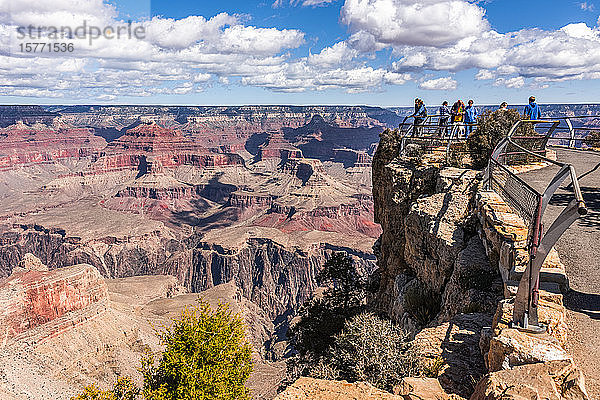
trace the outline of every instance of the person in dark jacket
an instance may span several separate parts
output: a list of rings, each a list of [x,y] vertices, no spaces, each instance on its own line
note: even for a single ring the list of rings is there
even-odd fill
[[[421,135],[423,132],[423,126],[422,126],[424,122],[427,117],[427,110],[424,103],[421,99],[415,99],[415,112],[413,116],[414,118],[414,132],[413,130],[414,135]]]
[[[529,118],[527,119],[534,120],[539,120],[541,117],[541,111],[539,105],[537,105],[536,101],[535,103],[536,99],[533,95],[529,99],[529,104],[525,106],[524,111],[524,115]]]
[[[440,107],[439,110],[439,133],[442,137],[448,134],[448,128],[450,117],[451,111],[450,113],[450,108],[448,106],[448,102],[444,101]]]

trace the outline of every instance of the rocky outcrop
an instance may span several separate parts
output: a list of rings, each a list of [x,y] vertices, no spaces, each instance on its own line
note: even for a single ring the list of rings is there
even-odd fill
[[[539,392],[523,389],[512,390],[508,385],[499,384],[495,379],[518,380],[517,376],[504,372],[484,378],[474,398],[499,399],[508,392],[514,398],[588,398],[570,357],[564,349],[567,329],[561,291],[568,289],[568,280],[557,253],[553,250],[546,260],[541,275],[539,314],[540,321],[548,326],[548,333],[543,335],[524,332],[511,328],[513,300],[520,279],[529,261],[527,242],[528,232],[522,220],[497,194],[480,189],[478,171],[442,167],[436,159],[418,158],[417,154],[398,157],[399,138],[392,132],[386,131],[382,135],[373,163],[373,187],[376,221],[381,223],[383,231],[376,249],[380,280],[379,292],[373,300],[375,305],[415,335],[415,342],[426,362],[439,368],[439,380],[445,390],[468,397],[473,390],[472,384],[487,372],[522,369],[525,376],[539,365],[545,366],[539,382],[523,382],[523,386],[540,384]],[[561,376],[556,380],[578,388],[571,393],[560,389],[545,397],[555,376]],[[568,367],[550,372],[549,364],[564,362]]]
[[[378,246],[378,264],[380,275],[380,285],[375,304],[394,319],[412,328],[416,322],[409,309],[414,286],[421,287],[432,298],[439,298],[437,320],[447,321],[460,312],[494,312],[499,298],[500,281],[497,271],[489,263],[475,226],[474,199],[480,181],[477,171],[454,168],[442,168],[433,164],[422,163],[420,159],[397,158],[399,139],[394,132],[387,131],[382,134],[373,165],[373,190],[375,206],[375,221],[380,223],[383,229]]]
[[[582,399],[587,398],[583,376],[571,361],[553,361],[545,363],[535,363],[493,373],[487,376],[478,383],[470,400],[506,400],[539,399],[557,400],[568,399]]]
[[[95,303],[108,300],[108,292],[105,284],[97,269],[92,266],[84,264],[48,271],[42,263],[31,254],[27,254],[19,265],[11,275],[0,283],[0,321],[4,343],[22,333],[59,318],[70,312],[81,310]]]

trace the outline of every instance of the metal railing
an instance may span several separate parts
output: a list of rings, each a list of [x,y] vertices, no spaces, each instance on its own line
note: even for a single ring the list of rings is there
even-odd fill
[[[591,138],[589,134],[596,132],[600,132],[600,116],[593,116],[587,115],[585,116],[575,116],[551,118],[541,118],[545,121],[550,120],[558,121],[559,125],[557,126],[555,135],[550,141],[549,145],[555,147],[567,147],[573,149],[587,149],[593,147],[600,147],[600,138]]]
[[[409,145],[413,143],[426,153],[443,152],[446,162],[449,162],[453,147],[458,148],[466,145],[467,138],[466,131],[476,129],[477,124],[457,123],[443,123],[440,115],[428,115],[427,117],[421,118],[411,116],[405,117],[403,121],[399,126],[399,134],[401,138],[399,155],[404,155]],[[412,117],[412,122],[406,123]],[[450,118],[448,115],[448,122]]]
[[[547,328],[539,323],[538,313],[539,295],[539,279],[542,266],[551,249],[566,230],[581,216],[586,215],[587,211],[579,185],[575,169],[572,165],[550,159],[545,156],[546,147],[560,125],[561,120],[523,120],[517,122],[495,148],[488,164],[484,182],[487,188],[496,191],[523,219],[528,229],[528,237],[527,242],[530,258],[528,265],[522,276],[516,295],[512,322],[514,327],[532,332],[544,332]],[[509,165],[521,162],[524,157],[530,160],[542,161],[560,167],[559,171],[548,183],[544,191],[540,192],[515,173]],[[571,179],[573,190],[573,198],[547,230],[544,230],[543,219],[544,213],[553,195],[567,177]],[[528,126],[534,129],[522,129]]]

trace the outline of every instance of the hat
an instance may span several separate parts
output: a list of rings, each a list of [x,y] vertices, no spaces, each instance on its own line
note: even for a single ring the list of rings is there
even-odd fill
[[[531,96],[530,98],[529,96],[529,102],[535,102],[536,98],[535,96]]]

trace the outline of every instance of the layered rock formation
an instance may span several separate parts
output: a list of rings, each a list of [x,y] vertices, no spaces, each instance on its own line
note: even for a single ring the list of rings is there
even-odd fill
[[[438,379],[446,391],[468,397],[473,393],[473,383],[483,378],[472,399],[570,398],[587,399],[582,376],[563,347],[567,331],[561,292],[567,288],[568,281],[555,251],[545,261],[541,280],[540,321],[548,326],[548,334],[537,335],[510,328],[513,298],[520,278],[529,260],[526,247],[527,229],[522,221],[497,194],[480,189],[480,179],[476,171],[444,167],[434,159],[406,157],[398,158],[398,138],[393,132],[387,131],[382,134],[373,165],[373,187],[375,206],[375,219],[382,224],[383,232],[377,245],[380,289],[373,303],[415,335],[414,342],[426,365],[440,365]]]
[[[0,170],[8,170],[20,166],[29,166],[37,164],[51,163],[63,159],[88,157],[103,148],[107,144],[104,140],[94,135],[88,128],[59,128],[36,123],[28,125],[20,120],[18,122],[0,129]]]

